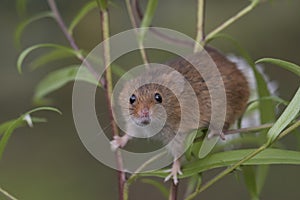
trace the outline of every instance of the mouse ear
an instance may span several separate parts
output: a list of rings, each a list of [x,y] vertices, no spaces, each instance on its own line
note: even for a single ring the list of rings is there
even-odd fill
[[[175,93],[180,94],[184,91],[185,85],[185,79],[183,75],[177,71],[172,71],[166,75],[165,80],[167,82],[166,86]]]

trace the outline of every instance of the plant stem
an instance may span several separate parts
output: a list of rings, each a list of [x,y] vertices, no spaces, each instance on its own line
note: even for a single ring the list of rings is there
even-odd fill
[[[274,124],[275,123],[266,123],[268,124],[264,124],[259,126],[244,128],[236,129],[228,130],[224,131],[224,134],[227,135],[233,134],[240,133],[255,132],[263,129],[271,128]]]
[[[1,193],[7,197],[11,200],[19,200],[13,196],[6,191],[0,187],[0,193]]]
[[[171,181],[170,190],[169,200],[177,200],[178,185],[180,183],[175,184],[173,183],[175,182]]]
[[[138,23],[135,18],[133,12],[132,6],[130,2],[130,0],[125,0],[127,9],[131,23],[134,29],[138,28]],[[147,66],[145,67],[149,67],[148,62],[149,64],[149,62],[143,43],[143,41],[138,40],[139,49],[141,54],[142,59],[144,63]]]
[[[297,122],[293,124],[289,127],[279,134],[278,138],[271,143],[270,144],[266,143],[259,148],[255,150],[248,155],[232,166],[226,169],[220,173],[201,187],[202,188],[197,188],[197,190],[186,198],[185,200],[191,200],[197,196],[197,195],[205,190],[211,186],[222,178],[230,173],[240,166],[245,162],[249,160],[258,154],[266,149],[270,146],[276,141],[287,135],[289,133],[295,129],[300,126],[300,120],[297,121]]]
[[[58,24],[60,28],[69,42],[70,46],[76,51],[78,52],[77,57],[80,61],[82,61],[87,68],[94,77],[98,80],[100,79],[99,75],[95,70],[90,64],[87,60],[85,60],[83,55],[82,54],[73,37],[68,31],[67,27],[64,22],[58,10],[56,5],[55,0],[48,0],[48,4],[54,16],[54,18]],[[100,81],[103,86],[102,80],[100,80]]]
[[[195,43],[189,40],[185,40],[176,38],[165,34],[161,32],[156,29],[151,28],[151,26],[149,26],[149,31],[150,31],[156,35],[158,37],[164,40],[169,43],[174,44],[181,45],[187,47],[193,47],[194,44]],[[133,9],[135,12],[135,16],[136,24],[140,24],[140,23],[142,20],[144,15],[140,8],[139,4],[139,0],[133,0]]]
[[[279,135],[277,139],[278,140],[285,136],[289,133],[295,129],[300,126],[300,120],[297,121],[285,130],[280,134]]]
[[[106,69],[105,74],[105,81],[106,97],[109,110],[110,118],[112,126],[113,135],[115,136],[119,135],[118,127],[117,126],[114,120],[112,111],[111,98],[113,90],[113,85],[112,74],[110,66],[110,52],[109,35],[110,37],[109,30],[109,17],[107,8],[107,4],[106,0],[97,0],[98,6],[100,11],[101,23],[102,36],[102,40],[104,43],[104,65]],[[117,164],[118,173],[119,199],[122,200],[124,199],[124,192],[125,174],[123,166],[123,162],[121,152],[118,150],[116,150],[115,155],[116,160]]]
[[[141,165],[130,177],[125,183],[124,188],[124,200],[128,200],[129,187],[132,183],[132,182],[138,178],[139,171],[140,173],[146,166],[150,164],[157,159],[165,154],[167,152],[163,152],[161,153],[156,155],[151,158]]]
[[[223,133],[226,135],[236,134],[241,133],[247,133],[259,131],[265,129],[270,128],[275,124],[273,123],[266,123],[268,124],[264,124],[259,126],[243,128],[237,129],[225,130]],[[195,138],[194,142],[201,141],[204,139],[205,135]]]
[[[225,29],[226,28],[234,22],[238,20],[240,18],[248,13],[256,7],[260,1],[261,0],[252,0],[251,4],[250,4],[242,10],[232,17],[230,18],[214,30],[206,36],[205,40],[204,41],[205,43],[211,39],[218,33]]]
[[[194,46],[194,52],[199,52],[197,51],[201,50],[201,46],[198,44],[203,41],[204,37],[204,25],[205,13],[204,15],[205,0],[198,0],[197,13],[197,27],[196,42]]]

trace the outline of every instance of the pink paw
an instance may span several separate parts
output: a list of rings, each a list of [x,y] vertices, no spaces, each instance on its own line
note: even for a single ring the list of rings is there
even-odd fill
[[[208,138],[211,138],[215,136],[218,136],[223,140],[227,139],[225,137],[225,135],[223,131],[220,132],[211,130],[208,135]]]
[[[180,164],[179,160],[175,160],[177,161],[174,161],[171,169],[164,171],[166,172],[170,172],[170,174],[166,177],[164,181],[166,182],[167,181],[171,179],[169,178],[173,178],[173,181],[175,185],[177,185],[179,181],[178,180],[178,174],[181,175],[183,174],[181,170],[180,169]]]
[[[125,135],[121,137],[120,136],[116,136],[112,137],[115,139],[110,142],[110,143],[112,151],[114,151],[119,148],[123,148],[127,143],[130,138],[128,135]]]

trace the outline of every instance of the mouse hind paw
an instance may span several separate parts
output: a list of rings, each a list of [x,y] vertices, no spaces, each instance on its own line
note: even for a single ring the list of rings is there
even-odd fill
[[[179,181],[178,180],[178,175],[182,175],[183,174],[180,168],[180,164],[179,160],[175,160],[177,161],[174,161],[171,169],[165,170],[165,172],[170,172],[170,173],[164,180],[165,182],[171,179],[172,177],[173,179],[173,181],[175,185],[177,185]]]
[[[222,140],[226,140],[226,139],[225,135],[223,131],[219,131],[211,130],[208,134],[208,138],[211,138],[215,136],[219,136]]]

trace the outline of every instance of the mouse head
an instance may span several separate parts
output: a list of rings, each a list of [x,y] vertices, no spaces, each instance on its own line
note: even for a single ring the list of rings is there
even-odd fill
[[[172,72],[167,74],[149,73],[141,76],[134,80],[130,81],[125,85],[124,90],[120,95],[120,103],[123,108],[127,109],[127,118],[129,114],[129,116],[135,124],[142,127],[148,125],[152,122],[159,121],[167,121],[163,118],[176,118],[180,117],[180,107],[179,102],[176,96],[180,95],[183,91],[185,82],[184,78],[177,72]],[[128,88],[135,88],[129,91]],[[141,83],[145,82],[145,84]],[[125,116],[126,118],[126,111]]]

